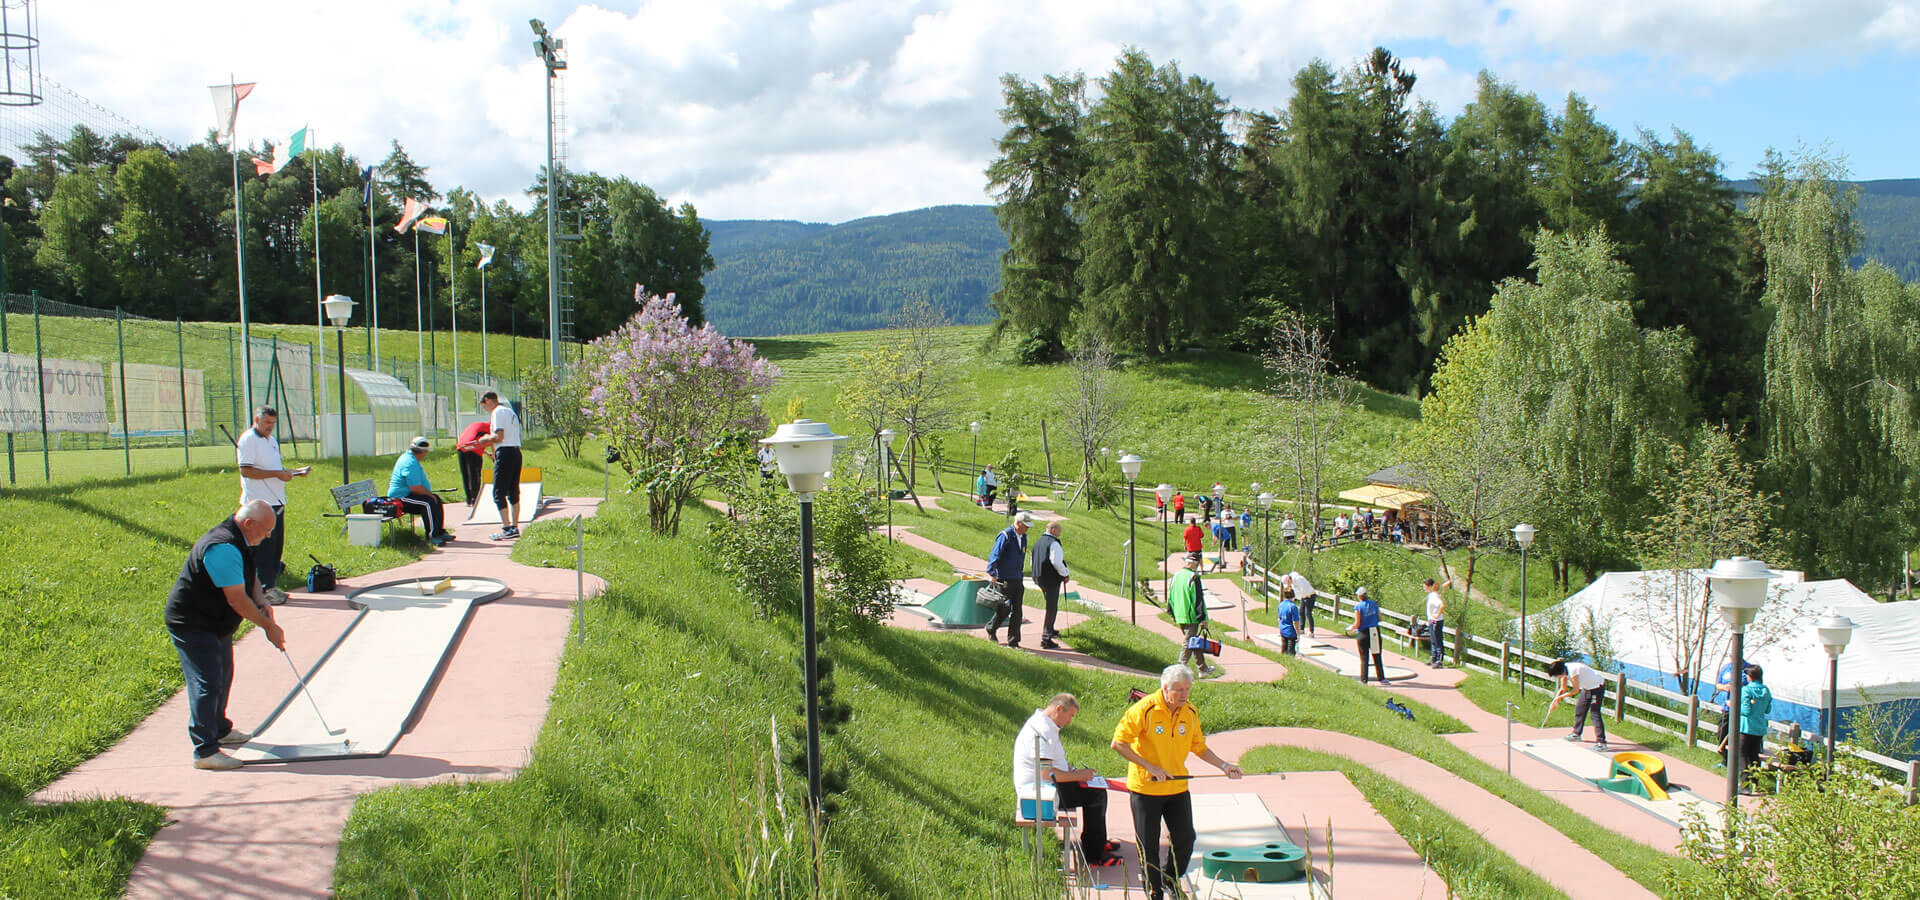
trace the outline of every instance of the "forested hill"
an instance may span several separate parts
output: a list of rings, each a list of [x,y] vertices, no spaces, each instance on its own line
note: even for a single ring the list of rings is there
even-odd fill
[[[922,291],[958,324],[979,324],[992,319],[986,300],[999,285],[999,256],[1007,244],[989,205],[934,207],[835,225],[771,220],[707,220],[716,268],[707,278],[706,313],[724,333],[740,335],[767,335],[859,330],[882,327],[906,295]],[[1920,281],[1920,178],[1857,182],[1861,192],[1857,216],[1865,234],[1862,258],[1883,262],[1909,281]],[[1742,194],[1757,191],[1757,183],[1746,179],[1731,183]]]
[[[1854,261],[1859,265],[1870,259],[1887,265],[1907,281],[1920,281],[1920,179],[1885,179],[1850,183],[1860,190],[1856,218],[1864,233],[1861,252]],[[1732,182],[1731,186],[1745,196],[1759,191],[1759,184],[1751,179]]]
[[[831,225],[782,221],[724,220],[704,222],[712,234],[710,251],[718,266],[706,278],[705,314],[720,330],[733,335],[771,335],[883,328],[908,295],[924,295],[958,324],[980,324],[991,318],[987,299],[999,286],[999,256],[1007,244],[991,206],[934,207]]]

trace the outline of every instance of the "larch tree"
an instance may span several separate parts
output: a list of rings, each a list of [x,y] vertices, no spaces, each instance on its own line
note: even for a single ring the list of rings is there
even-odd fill
[[[1076,274],[1079,262],[1081,228],[1077,210],[1089,161],[1080,131],[1085,110],[1085,77],[1046,76],[1041,86],[1008,74],[1001,79],[1005,104],[1000,115],[1008,129],[998,142],[999,155],[988,168],[989,190],[997,203],[995,212],[1009,243],[1000,260],[1001,287],[989,300],[996,314],[995,336],[1011,331],[1021,343],[1019,356],[1027,363],[1055,359],[1064,352],[1064,341],[1080,301]]]

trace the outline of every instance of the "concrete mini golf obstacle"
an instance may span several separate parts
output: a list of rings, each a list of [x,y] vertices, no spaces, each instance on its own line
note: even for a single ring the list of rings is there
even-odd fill
[[[445,575],[385,582],[355,591],[346,600],[359,613],[304,674],[305,691],[297,684],[256,729],[253,739],[231,753],[244,763],[253,764],[385,756],[408,729],[475,607],[507,595],[510,588],[498,579]]]
[[[1669,781],[1664,761],[1652,754],[1642,752],[1600,753],[1587,744],[1556,739],[1512,742],[1513,748],[1566,773],[1595,785],[1610,795],[1674,826],[1682,826],[1688,808],[1698,809],[1708,823],[1716,821],[1721,805]]]
[[[520,523],[523,527],[533,521],[546,504],[548,498],[543,495],[542,469],[535,467],[526,467],[522,469]],[[482,487],[470,511],[469,517],[461,524],[476,525],[502,524],[499,510],[495,503],[493,491],[493,471],[489,469],[482,473]]]
[[[1302,849],[1291,843],[1260,796],[1253,793],[1195,793],[1192,798],[1196,835],[1193,857],[1195,864],[1187,871],[1194,888],[1190,895],[1197,898],[1242,898],[1246,900],[1310,898],[1314,895]],[[1256,866],[1239,859],[1249,847],[1259,847],[1261,864]],[[1267,852],[1280,854],[1280,859],[1267,858]],[[1251,868],[1259,874],[1247,878]]]

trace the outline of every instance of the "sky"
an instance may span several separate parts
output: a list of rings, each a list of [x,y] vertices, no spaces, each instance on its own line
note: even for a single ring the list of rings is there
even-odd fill
[[[1396,52],[1419,77],[1415,92],[1449,118],[1468,102],[1481,69],[1538,95],[1554,110],[1576,91],[1622,136],[1682,129],[1716,151],[1734,178],[1751,174],[1769,148],[1821,147],[1844,158],[1856,179],[1920,177],[1907,149],[1920,143],[1913,61],[1920,46],[1920,0],[1543,0],[1507,3],[1476,0],[881,0],[673,0],[596,4],[507,0],[335,0],[327,4],[157,3],[152,0],[39,0],[40,66],[49,78],[172,142],[199,141],[215,119],[206,86],[232,77],[259,84],[240,109],[242,140],[278,139],[309,123],[317,140],[377,162],[397,138],[440,188],[456,184],[519,204],[545,159],[543,75],[527,20],[538,16],[566,45],[565,103],[570,169],[628,176],[712,219],[752,218],[834,222],[940,204],[991,203],[982,173],[996,152],[1001,75],[1104,74],[1126,46],[1212,81],[1233,106],[1254,111],[1284,108],[1294,72],[1316,57],[1346,68],[1378,44]]]

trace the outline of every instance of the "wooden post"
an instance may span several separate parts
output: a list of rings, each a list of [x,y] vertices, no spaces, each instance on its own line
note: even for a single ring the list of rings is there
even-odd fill
[[[1501,644],[1500,659],[1500,669],[1501,679],[1503,682],[1509,680],[1510,652],[1511,648],[1509,642],[1503,640]]]
[[[1909,760],[1906,784],[1906,801],[1908,805],[1914,805],[1916,801],[1916,794],[1920,789],[1920,760]]]
[[[1615,700],[1615,717],[1617,723],[1624,720],[1626,704],[1627,677],[1624,671],[1617,674],[1616,682],[1617,692]]]
[[[1053,468],[1051,464],[1050,451],[1048,444],[1048,440],[1046,423],[1043,418],[1040,423],[1043,446],[1043,458],[1045,461],[1047,476],[1050,481],[1054,479]]]
[[[1697,694],[1689,697],[1687,722],[1685,736],[1686,746],[1691,748],[1696,745],[1698,730],[1700,701]]]

